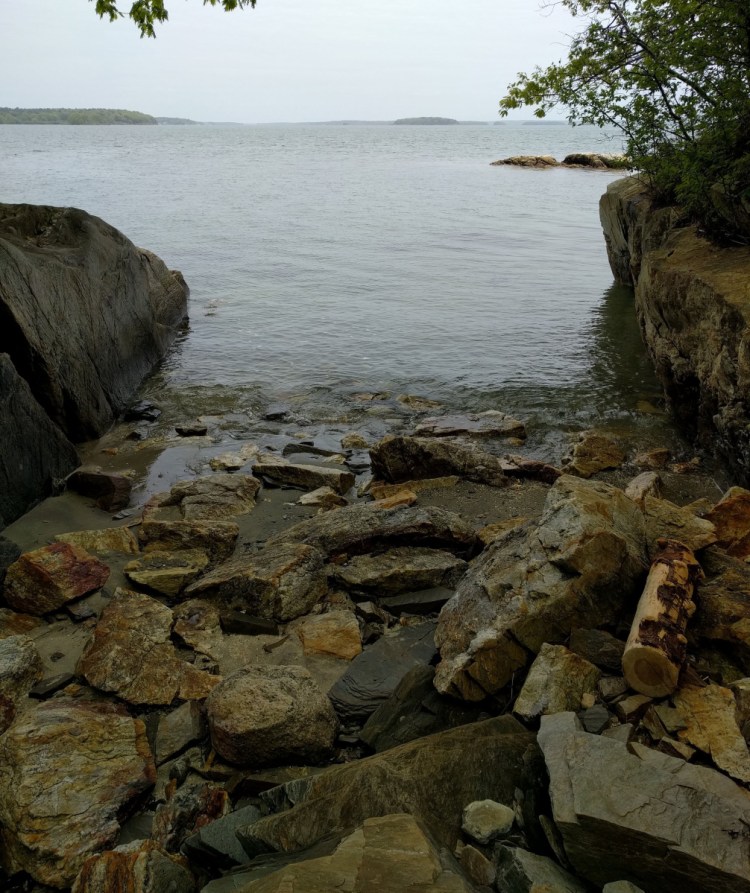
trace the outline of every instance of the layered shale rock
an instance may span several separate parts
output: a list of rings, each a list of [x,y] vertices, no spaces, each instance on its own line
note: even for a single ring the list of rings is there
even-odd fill
[[[439,691],[477,700],[500,690],[544,643],[562,643],[575,627],[594,627],[617,616],[638,590],[646,573],[645,527],[642,511],[617,488],[564,475],[550,489],[539,525],[517,528],[492,543],[474,562],[440,615],[436,638],[441,657],[434,682]]]
[[[39,883],[67,889],[88,857],[112,845],[119,830],[119,819],[127,807],[155,782],[155,771],[143,723],[116,706],[94,700],[55,698],[22,715],[0,739],[0,833],[2,865],[10,872],[26,871]]]

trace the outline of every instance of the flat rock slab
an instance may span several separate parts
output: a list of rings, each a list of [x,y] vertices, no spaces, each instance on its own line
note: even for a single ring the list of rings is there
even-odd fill
[[[372,471],[374,478],[393,483],[407,481],[413,479],[458,476],[474,482],[503,487],[508,485],[510,481],[505,472],[505,463],[498,457],[475,446],[431,437],[412,437],[388,435],[370,449]]]
[[[567,856],[575,872],[597,886],[627,878],[649,890],[684,893],[687,884],[694,893],[746,893],[750,888],[750,853],[747,828],[750,824],[750,801],[745,790],[722,774],[646,748],[581,731],[572,712],[543,717],[538,738],[550,777],[550,792],[554,821],[562,836]]]
[[[143,521],[139,529],[139,537],[145,551],[182,551],[195,549],[205,552],[213,563],[225,560],[233,553],[239,534],[239,526],[233,521],[206,521],[166,520],[144,515]]]
[[[379,705],[389,698],[403,677],[414,667],[429,664],[436,652],[434,641],[435,624],[428,622],[417,626],[401,628],[380,638],[354,659],[345,673],[330,689],[329,696],[336,711],[344,722],[364,721]]]
[[[154,598],[141,594],[119,589],[101,615],[92,638],[79,660],[77,671],[94,687],[115,694],[132,704],[168,705],[177,697],[187,700],[206,697],[219,680],[181,660],[171,640],[173,617],[172,611]]]
[[[440,508],[399,506],[392,508],[383,508],[374,503],[346,507],[304,521],[268,540],[268,547],[273,548],[289,543],[302,543],[318,550],[326,556],[360,554],[403,544],[447,549],[460,554],[473,554],[479,547],[479,541],[473,528],[458,515]]]
[[[330,855],[293,862],[256,880],[248,873],[248,881],[241,889],[250,893],[287,893],[292,890],[308,893],[329,893],[334,890],[345,890],[349,893],[426,893],[431,890],[446,893],[470,893],[474,889],[453,859],[442,853],[423,826],[410,815],[398,814],[364,820],[362,826],[344,838]],[[213,888],[209,885],[207,893]]]
[[[235,558],[218,566],[188,587],[186,594],[191,597],[217,599],[225,607],[235,610],[243,610],[267,620],[288,621],[308,613],[327,593],[327,581],[322,553],[314,547],[301,543],[287,542],[267,547],[257,552]]]
[[[461,415],[456,414],[424,419],[415,429],[415,436],[450,437],[461,436],[495,438],[511,438],[526,439],[525,424],[499,411],[489,411],[484,413]]]
[[[595,692],[601,672],[595,665],[560,645],[552,645],[545,643],[532,664],[523,686],[514,706],[514,713],[529,723],[543,715],[581,709],[583,694]]]
[[[113,552],[117,553],[134,554],[138,553],[139,549],[138,541],[132,531],[127,527],[118,527],[99,530],[83,530],[57,535],[54,541],[68,543],[83,549],[88,552],[97,554]]]
[[[435,549],[400,547],[377,554],[354,556],[343,564],[329,566],[329,574],[335,581],[349,590],[357,592],[387,595],[440,586],[452,586],[460,579],[467,566],[466,562],[450,553]]]
[[[54,611],[71,601],[102,587],[109,576],[109,568],[81,548],[67,543],[55,543],[24,554],[8,568],[4,585],[4,597],[9,606],[17,611],[40,615]]]
[[[37,882],[56,887],[69,887],[87,857],[112,845],[119,830],[118,817],[128,804],[143,794],[155,781],[155,771],[143,723],[110,703],[56,697],[23,714],[0,739],[0,819],[4,866],[12,872],[26,870]]]
[[[294,806],[285,812],[269,815],[237,833],[249,853],[267,849],[291,852],[310,846],[326,835],[344,832],[356,827],[370,817],[406,812],[425,824],[441,843],[452,847],[459,836],[464,806],[476,800],[491,799],[507,805],[513,803],[516,786],[528,791],[529,781],[525,774],[525,757],[534,749],[533,736],[511,717],[504,716],[469,725],[427,737],[352,763],[332,767],[314,776],[289,783],[281,789]]]
[[[646,575],[645,531],[642,512],[620,489],[564,474],[548,491],[543,514],[537,525],[512,530],[489,545],[471,565],[452,598],[441,611],[436,637],[441,657],[434,682],[440,692],[476,701],[499,691],[543,644],[564,642],[573,630],[612,621],[641,589]]]
[[[313,680],[309,672],[301,667],[276,667],[247,666],[225,678],[212,692],[206,703],[212,746],[222,758],[233,764],[260,767],[299,760],[314,763],[331,755],[334,741],[338,728],[338,721],[329,701]]]
[[[180,552],[165,552],[154,550],[128,563],[123,569],[126,577],[132,582],[170,598],[176,598],[184,588],[201,574],[208,564],[208,556],[202,550],[191,550]]]
[[[286,464],[266,463],[258,461],[254,466],[254,473],[277,483],[305,490],[314,490],[325,486],[329,487],[339,494],[345,494],[354,485],[355,476],[349,471],[321,466],[290,463]]]
[[[256,495],[260,487],[260,482],[251,475],[219,473],[192,480],[181,482],[174,485],[167,496],[161,499],[150,511],[151,515],[160,508],[177,507],[182,518],[189,521],[201,520],[205,521],[228,520],[248,513],[254,508]]]

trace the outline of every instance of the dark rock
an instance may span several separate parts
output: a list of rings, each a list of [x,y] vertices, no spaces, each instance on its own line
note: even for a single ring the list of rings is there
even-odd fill
[[[208,427],[206,424],[198,422],[194,422],[175,426],[175,430],[178,435],[182,437],[205,436],[208,432]]]
[[[372,713],[359,734],[359,738],[375,751],[380,752],[416,739],[478,720],[481,713],[480,707],[439,695],[433,685],[434,667],[417,665],[405,674],[389,698]]]
[[[261,817],[260,810],[253,804],[238,809],[201,827],[196,834],[186,840],[183,845],[183,850],[203,864],[207,863],[226,870],[234,865],[249,863],[250,858],[241,845],[235,833],[237,829],[249,826]]]
[[[275,621],[247,614],[243,612],[227,610],[220,613],[220,621],[222,630],[226,633],[230,633],[246,635],[271,635],[275,636],[279,634],[279,626]]]
[[[502,716],[427,737],[352,763],[332,767],[314,776],[287,784],[283,790],[293,807],[287,811],[271,815],[238,832],[244,847],[251,854],[269,849],[291,851],[311,845],[327,834],[345,832],[370,817],[405,812],[424,822],[440,843],[453,847],[460,832],[464,806],[476,800],[489,799],[508,805],[513,803],[516,787],[528,790],[533,781],[527,773],[526,759],[535,749],[533,736],[510,716]]]
[[[145,401],[139,401],[126,408],[122,415],[123,421],[129,422],[142,421],[148,421],[152,422],[158,420],[163,412],[155,404]]]
[[[270,404],[266,409],[263,416],[264,419],[270,421],[282,421],[286,420],[290,413],[290,407],[286,404],[276,403],[274,404]]]
[[[514,847],[501,846],[497,851],[497,879],[498,889],[508,893],[548,893],[588,893],[589,887],[549,858]]]
[[[75,678],[74,674],[70,672],[65,672],[54,675],[45,677],[28,691],[30,697],[38,699],[45,699],[66,686]]]
[[[115,512],[126,507],[129,503],[132,489],[132,480],[124,475],[105,472],[98,468],[79,468],[68,477],[66,482],[68,489],[95,500],[97,507],[107,512]]]
[[[417,626],[400,628],[392,634],[385,635],[369,646],[353,660],[345,673],[330,689],[329,697],[340,718],[346,723],[363,721],[383,702],[387,700],[407,673],[415,666],[426,666],[435,657],[436,651],[434,640],[435,623],[425,623]]]
[[[187,287],[179,273],[170,272],[156,256],[135,246],[118,231],[97,218],[77,209],[24,205],[0,205],[0,349],[9,353],[20,375],[27,380],[37,400],[71,440],[80,441],[100,436],[125,406],[141,382],[168,349],[186,315]]]
[[[571,633],[569,646],[570,650],[601,668],[621,672],[622,668],[622,655],[625,644],[606,631],[591,629],[574,629]]]
[[[165,803],[158,807],[155,814],[151,835],[152,840],[169,853],[177,853],[185,840],[206,824],[227,814],[230,806],[227,792],[220,786],[208,782],[199,784],[185,784]]]
[[[443,606],[453,595],[453,590],[437,587],[428,589],[380,598],[380,604],[389,612],[396,615],[407,613],[422,615],[434,614],[440,611]]]
[[[0,440],[0,529],[15,520],[37,502],[56,491],[67,474],[80,463],[75,449],[64,434],[49,418],[34,396],[26,381],[19,375],[9,356],[0,351],[0,429],[2,433]],[[7,547],[0,550],[0,576],[7,553]],[[2,305],[0,300],[0,321],[2,318]],[[2,241],[0,237],[0,257],[2,253]],[[0,334],[0,346],[4,338]]]
[[[612,717],[605,707],[601,705],[595,705],[579,713],[579,718],[585,730],[593,734],[600,734],[608,725]]]
[[[13,542],[0,535],[0,594],[2,594],[2,590],[7,568],[20,557],[22,550]],[[0,517],[2,517],[2,511],[0,508]]]

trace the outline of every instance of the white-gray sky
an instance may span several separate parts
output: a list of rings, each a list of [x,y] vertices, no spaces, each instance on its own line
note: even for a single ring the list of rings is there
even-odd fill
[[[543,9],[539,0],[258,0],[257,8],[227,13],[194,0],[166,0],[171,19],[159,28],[156,40],[141,39],[129,19],[113,24],[99,19],[90,0],[0,0],[0,107],[104,107],[133,109],[156,115],[188,117],[199,120],[255,122],[348,119],[386,119],[418,115],[439,115],[465,119],[490,120],[496,115],[498,98],[517,72],[564,57],[567,37],[576,24],[560,6]]]

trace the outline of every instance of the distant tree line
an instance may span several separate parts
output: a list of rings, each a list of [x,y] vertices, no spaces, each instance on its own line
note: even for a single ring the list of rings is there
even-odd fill
[[[86,109],[40,108],[36,109],[8,108],[0,107],[0,124],[46,124],[91,125],[137,124],[154,125],[158,123],[155,117],[139,112],[119,109]]]

